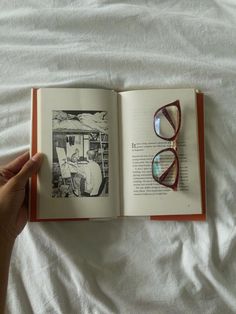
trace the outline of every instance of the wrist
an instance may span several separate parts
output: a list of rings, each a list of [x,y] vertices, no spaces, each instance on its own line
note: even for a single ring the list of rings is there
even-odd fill
[[[0,313],[5,313],[4,309],[5,305],[7,286],[9,269],[10,265],[10,261],[12,253],[14,243],[14,239],[5,235],[7,234],[2,230],[2,226],[0,226],[0,284]]]
[[[0,224],[0,247],[7,250],[12,250],[15,240],[15,237],[2,226]]]

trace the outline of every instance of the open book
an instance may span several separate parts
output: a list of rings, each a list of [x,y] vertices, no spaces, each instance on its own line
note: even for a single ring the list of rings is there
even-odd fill
[[[42,152],[45,156],[40,172],[31,179],[30,194],[30,221],[55,220],[67,220],[132,216],[147,216],[153,219],[196,220],[204,220],[206,215],[205,184],[203,94],[193,89],[166,89],[138,90],[122,92],[99,89],[55,88],[32,89],[32,124],[31,153]],[[176,130],[175,119],[170,117],[176,113],[171,111],[172,105],[160,110],[163,106],[177,103],[181,111],[181,117],[179,111],[179,125],[178,136],[165,138],[158,135],[158,131],[165,123],[169,126],[171,131]],[[173,152],[173,161],[164,160],[159,151]],[[171,180],[176,181],[176,187],[172,187]],[[158,116],[161,111],[162,117]],[[163,173],[158,175],[158,171]]]

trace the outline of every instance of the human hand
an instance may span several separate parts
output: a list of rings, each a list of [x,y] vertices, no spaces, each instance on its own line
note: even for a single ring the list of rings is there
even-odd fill
[[[29,178],[39,170],[43,157],[43,155],[39,153],[35,154],[30,160],[29,157],[29,153],[27,152],[16,158],[16,159],[4,166],[0,167],[0,236],[4,241],[9,242],[13,242],[17,236],[23,229],[26,224],[27,220],[27,211],[26,188]]]

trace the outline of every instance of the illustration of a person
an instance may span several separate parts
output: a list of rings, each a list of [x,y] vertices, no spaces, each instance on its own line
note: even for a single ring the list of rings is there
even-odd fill
[[[102,174],[101,169],[99,165],[95,160],[96,156],[96,151],[94,150],[88,150],[87,153],[88,163],[85,168],[84,170],[85,180],[85,192],[89,194],[91,196],[97,195],[102,182]]]

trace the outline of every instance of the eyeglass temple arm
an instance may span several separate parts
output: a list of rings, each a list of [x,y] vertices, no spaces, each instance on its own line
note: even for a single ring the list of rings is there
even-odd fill
[[[176,158],[172,163],[167,169],[160,177],[159,180],[162,181],[165,179],[174,165],[176,161]]]
[[[176,127],[169,113],[168,114],[168,110],[165,108],[163,108],[162,111],[163,114],[166,118],[173,128],[175,131],[176,129]]]

